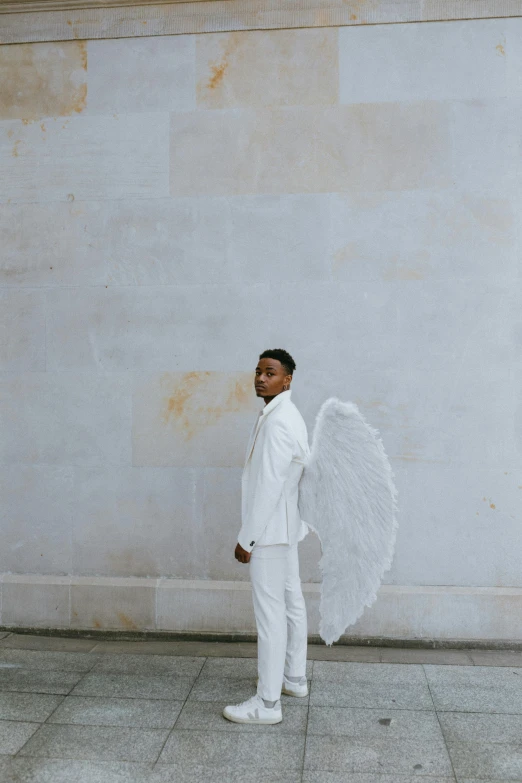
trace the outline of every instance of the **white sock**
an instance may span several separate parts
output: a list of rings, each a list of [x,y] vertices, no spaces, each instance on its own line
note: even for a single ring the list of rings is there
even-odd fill
[[[264,699],[263,698],[264,706],[268,708],[273,708],[275,705],[277,700],[273,701],[272,701]]]

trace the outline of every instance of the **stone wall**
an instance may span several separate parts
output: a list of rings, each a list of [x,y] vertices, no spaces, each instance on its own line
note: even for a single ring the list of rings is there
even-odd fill
[[[247,568],[232,557],[240,522],[240,478],[246,440],[260,404],[253,393],[253,371],[261,350],[285,346],[297,362],[292,394],[312,433],[315,413],[328,395],[354,401],[382,437],[397,479],[400,529],[395,559],[375,604],[349,632],[354,635],[420,638],[522,639],[522,462],[520,209],[522,84],[522,18],[222,33],[6,45],[0,48],[0,233],[2,237],[0,375],[1,625],[15,626],[239,632],[254,630]],[[317,632],[319,542],[310,535],[300,547],[311,633]]]

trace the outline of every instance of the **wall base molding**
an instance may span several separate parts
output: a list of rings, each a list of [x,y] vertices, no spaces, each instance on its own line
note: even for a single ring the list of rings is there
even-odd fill
[[[107,637],[107,633],[128,634],[135,638],[151,638],[154,633],[160,638],[202,638],[226,641],[248,641],[256,638],[250,582],[191,580],[159,578],[120,578],[4,574],[0,577],[1,603],[0,626],[2,630],[43,629],[47,632],[100,633]],[[417,646],[457,645],[484,643],[489,647],[522,642],[522,588],[382,585],[376,601],[348,631],[341,641],[346,644],[390,644]],[[303,590],[308,610],[310,641],[318,641],[320,584],[304,583]]]
[[[265,0],[261,3],[250,0],[194,0],[190,2],[142,0],[134,4],[128,0],[21,0],[5,2],[0,0],[0,43],[12,43],[185,34],[247,30],[260,30],[459,20],[522,16],[522,0],[396,0],[376,0],[370,3],[362,3],[358,0]]]

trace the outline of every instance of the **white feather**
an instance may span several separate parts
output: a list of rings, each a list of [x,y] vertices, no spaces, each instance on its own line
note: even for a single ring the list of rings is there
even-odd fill
[[[320,538],[322,555],[319,564],[322,576],[320,603],[320,637],[329,645],[338,640],[348,626],[356,622],[366,607],[374,603],[384,572],[391,567],[395,545],[397,526],[397,491],[393,481],[394,476],[378,431],[367,423],[354,403],[328,398],[321,407],[315,422],[310,455],[299,483],[299,509],[301,517]]]

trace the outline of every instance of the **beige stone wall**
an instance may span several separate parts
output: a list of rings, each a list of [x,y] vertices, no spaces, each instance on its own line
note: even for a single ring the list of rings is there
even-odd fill
[[[522,103],[522,18],[419,24],[330,27],[18,44],[0,47],[0,231],[2,251],[0,270],[0,459],[2,624],[100,628],[239,631],[253,629],[247,571],[232,558],[239,522],[241,469],[248,433],[259,406],[251,387],[258,354],[267,347],[287,347],[298,363],[292,391],[312,433],[315,414],[327,395],[354,401],[383,437],[399,488],[400,530],[396,556],[376,604],[352,631],[359,635],[520,638],[522,604],[521,570],[522,447],[520,281],[520,123]],[[311,633],[316,629],[319,542],[310,536],[301,546],[302,577],[307,586]]]

